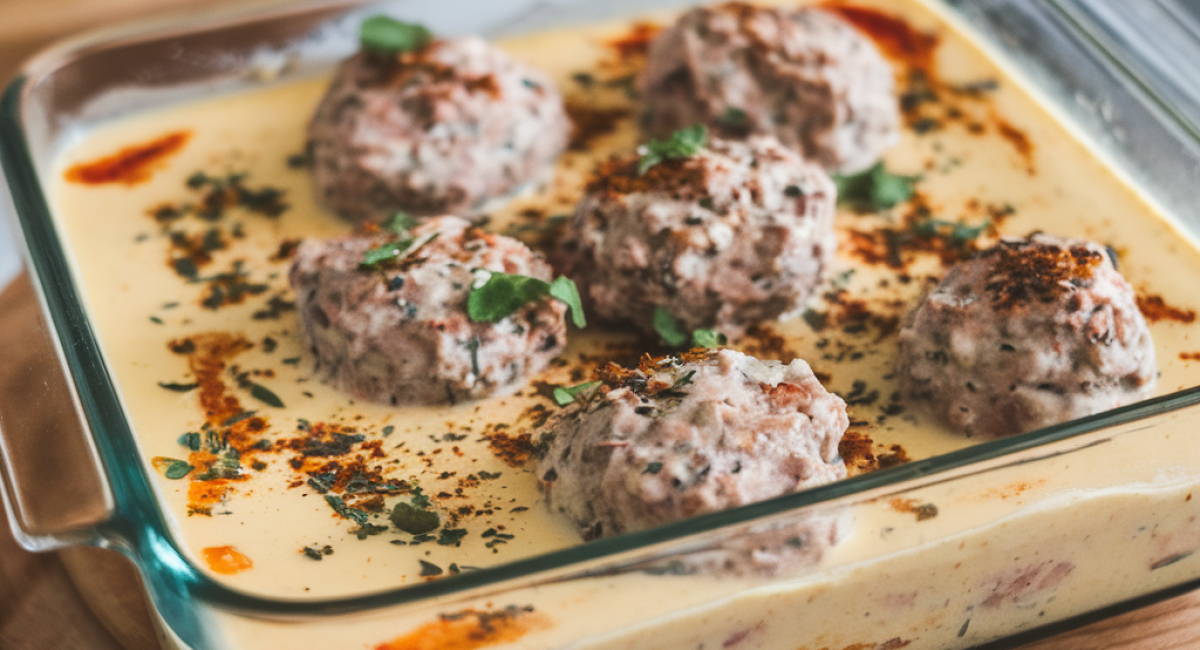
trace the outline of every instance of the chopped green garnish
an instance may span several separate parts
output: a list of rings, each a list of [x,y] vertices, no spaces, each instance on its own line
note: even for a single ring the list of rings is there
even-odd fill
[[[443,573],[443,569],[434,564],[424,560],[418,560],[421,567],[420,576],[424,577],[428,577],[440,575]]]
[[[652,140],[639,147],[637,151],[641,157],[638,169],[642,175],[651,168],[665,160],[676,160],[689,158],[697,153],[707,145],[707,130],[705,126],[699,124],[676,131],[667,140]]]
[[[588,391],[600,385],[600,381],[591,381],[568,387],[556,387],[553,392],[553,396],[556,403],[560,406],[565,406],[573,402],[580,394]]]
[[[697,329],[692,332],[692,338],[693,344],[697,347],[713,348],[723,345],[726,341],[726,337],[719,332],[709,329]]]
[[[550,296],[566,304],[571,312],[572,322],[579,328],[585,327],[586,323],[577,286],[568,278],[561,276],[550,283],[532,277],[494,272],[489,274],[485,282],[473,288],[468,296],[467,309],[469,318],[475,322],[497,322],[514,313],[524,305]]]
[[[648,464],[645,469],[642,473],[647,474],[657,475],[661,471],[663,467],[663,463],[655,461]]]
[[[914,193],[914,184],[919,180],[920,176],[907,176],[891,174],[885,170],[882,163],[878,163],[868,170],[854,175],[834,177],[838,191],[838,202],[858,212],[868,213],[889,209],[910,199]]]
[[[402,211],[398,211],[384,224],[383,228],[398,235],[405,234],[414,227],[418,225],[417,221]]]
[[[265,387],[255,383],[250,383],[249,385],[252,396],[256,399],[276,408],[284,408],[284,404],[278,396]]]
[[[437,544],[444,546],[455,546],[459,545],[462,539],[467,533],[467,529],[452,529],[448,528],[441,531],[437,540]]]
[[[170,382],[158,382],[158,386],[171,391],[180,392],[188,392],[198,387],[199,383],[194,383],[186,384]]]
[[[421,248],[438,237],[441,233],[433,232],[418,238],[409,238],[388,243],[365,251],[363,259],[360,265],[365,268],[371,268],[385,262],[398,262]]]
[[[394,507],[389,517],[392,523],[400,530],[415,535],[428,533],[438,528],[440,524],[440,519],[437,512],[420,508],[408,503],[401,502]]]
[[[733,130],[741,130],[748,127],[748,115],[743,109],[735,107],[728,107],[717,120],[720,125]]]
[[[586,327],[586,320],[577,286],[573,280],[564,276],[560,276],[550,283],[548,291],[550,295],[567,305],[571,313],[572,322],[577,328],[582,329]]]
[[[164,476],[168,479],[175,480],[180,479],[188,475],[194,468],[192,465],[185,461],[176,459],[163,459],[169,462],[164,471]]]
[[[693,347],[718,347],[726,343],[727,339],[724,335],[714,330],[701,328],[691,332],[690,336],[680,325],[677,319],[668,311],[661,306],[655,308],[652,317],[652,323],[656,332],[667,345],[673,347],[682,347],[690,340]]]
[[[406,23],[381,14],[364,20],[360,28],[360,42],[363,49],[375,54],[390,55],[419,50],[427,46],[433,39],[432,33],[424,26],[413,23]]]
[[[652,317],[652,323],[655,330],[663,341],[668,345],[672,347],[678,347],[687,342],[688,338],[687,334],[681,330],[677,319],[668,311],[660,306],[655,308]]]
[[[924,237],[940,237],[946,239],[953,244],[961,244],[974,239],[987,230],[991,222],[986,221],[977,226],[971,226],[958,222],[952,222],[935,219],[930,219],[913,225],[913,234]]]

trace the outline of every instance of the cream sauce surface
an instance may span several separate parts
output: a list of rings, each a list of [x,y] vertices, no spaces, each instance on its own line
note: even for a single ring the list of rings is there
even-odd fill
[[[308,170],[287,163],[304,149],[305,124],[329,80],[319,77],[142,113],[99,126],[61,153],[49,182],[49,195],[95,328],[143,454],[138,460],[151,476],[178,543],[198,567],[239,590],[272,597],[310,599],[371,593],[528,557],[582,543],[577,533],[544,508],[520,435],[536,438],[545,413],[558,408],[532,385],[514,396],[450,406],[397,409],[354,401],[318,381],[292,312],[270,306],[290,302],[285,241],[345,234],[352,228],[316,204]],[[861,233],[900,227],[918,206],[939,219],[976,224],[991,220],[999,234],[1023,235],[1035,230],[1095,239],[1118,250],[1122,272],[1141,294],[1160,296],[1183,313],[1200,309],[1192,284],[1200,274],[1200,250],[1063,127],[1041,103],[942,16],[917,2],[859,2],[899,16],[920,31],[937,34],[934,67],[941,82],[961,86],[994,80],[997,86],[953,102],[960,113],[931,129],[911,123],[884,159],[889,172],[921,175],[918,200],[874,216],[839,212],[840,258],[829,289],[845,292],[811,306],[827,323],[815,331],[812,318],[771,325],[770,332],[734,344],[761,357],[805,358],[850,405],[851,432],[868,443],[876,463],[857,455],[858,471],[874,470],[879,458],[924,459],[973,445],[891,397],[896,323],[945,267],[935,254],[911,253],[902,270],[866,261]],[[664,609],[628,594],[654,594],[656,581],[675,580],[673,610],[693,606],[710,613],[673,628],[681,643],[761,606],[757,597],[821,603],[826,617],[858,606],[820,595],[852,593],[835,585],[868,583],[884,572],[903,573],[919,597],[860,594],[855,599],[910,603],[905,611],[942,612],[927,587],[950,578],[929,574],[941,552],[917,553],[883,569],[872,561],[889,553],[957,540],[972,550],[987,542],[970,531],[990,527],[997,535],[1048,519],[1090,530],[1093,521],[1059,519],[1089,499],[1167,504],[1180,500],[1196,477],[1189,469],[1158,486],[1146,484],[1144,471],[1122,473],[1122,458],[1098,453],[1094,470],[981,484],[971,494],[937,495],[939,515],[914,527],[911,512],[884,500],[855,512],[852,532],[829,557],[825,578],[778,586],[723,609],[703,610],[716,594],[730,593],[734,579],[632,575],[528,595],[551,620],[574,622],[536,632],[543,648],[590,631],[574,607],[596,597],[612,603],[612,619],[635,622]],[[488,228],[532,238],[550,216],[569,214],[595,161],[637,146],[636,111],[624,81],[639,61],[618,56],[611,41],[629,35],[633,20],[525,36],[500,45],[550,74],[576,109],[612,120],[615,130],[564,156],[549,186],[519,197],[493,214]],[[207,457],[188,447],[184,434],[204,434],[203,387],[184,391],[208,368],[224,407],[255,416],[223,426],[261,448],[241,451],[242,476],[235,480],[197,481]],[[197,170],[217,179],[243,172],[245,188],[278,188],[288,208],[274,218],[234,205],[213,221],[196,215],[155,219],[165,205],[186,212],[206,191],[187,184]],[[169,133],[189,132],[185,146],[157,163],[145,182],[92,185],[67,180],[67,170]],[[563,364],[535,379],[542,384],[571,385],[600,357],[630,361],[649,346],[629,335],[593,327],[571,339]],[[1200,363],[1187,357],[1200,347],[1187,323],[1161,318],[1150,323],[1159,361],[1159,395],[1200,384]],[[443,526],[423,540],[388,525],[387,512],[396,502],[411,501],[413,484],[429,496]],[[358,647],[403,635],[402,618],[338,624],[355,646],[330,628],[327,647]],[[406,485],[379,510],[332,481],[349,479],[356,456],[367,474]],[[287,639],[290,633],[268,622],[225,621],[244,648]],[[321,427],[357,438],[346,454],[305,456],[303,439]],[[214,309],[204,306],[218,273],[238,275],[245,300]],[[214,231],[209,261],[189,281],[171,260],[204,247],[205,234]],[[661,628],[633,628],[610,647],[664,647]],[[245,341],[221,356],[188,351],[182,342],[213,339]],[[366,524],[388,528],[374,533],[336,512],[327,496],[362,505]],[[847,317],[849,301],[866,307],[875,318]],[[175,460],[195,466],[185,477],[169,478]],[[983,554],[963,551],[961,562],[983,562]],[[1020,505],[1002,495],[1019,483]],[[214,555],[241,560],[213,565],[203,558]],[[324,638],[320,631],[291,639],[301,643]],[[276,408],[257,385],[285,405]],[[906,542],[880,536],[891,529]]]

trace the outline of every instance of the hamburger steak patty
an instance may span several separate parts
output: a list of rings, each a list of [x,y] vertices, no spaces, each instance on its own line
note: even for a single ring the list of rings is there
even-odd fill
[[[660,134],[698,122],[706,124],[726,137],[743,137],[749,134],[770,134],[831,171],[846,174],[869,168],[898,137],[900,122],[892,69],[870,40],[841,18],[816,8],[779,9],[734,2],[690,10],[651,44],[647,66],[640,79],[645,105],[645,123],[651,132]]]
[[[423,49],[387,58],[360,52],[343,63],[307,129],[316,186],[321,200],[344,218],[354,222],[383,218],[400,209],[415,215],[469,214],[490,199],[500,198],[537,179],[565,149],[571,128],[559,93],[543,73],[513,59],[501,50],[477,37],[436,40]]]
[[[393,405],[451,403],[515,390],[561,351],[566,341],[565,305],[547,296],[494,323],[471,322],[465,305],[479,269],[551,280],[550,267],[523,244],[508,237],[487,233],[456,217],[441,216],[416,227],[406,236],[414,242],[398,259],[364,267],[364,252],[397,239],[389,235],[351,236],[324,241],[306,240],[298,247],[289,278],[295,291],[301,331],[326,381],[356,397]]]
[[[628,370],[611,364],[601,372],[602,387],[578,399],[552,424],[547,449],[537,468],[550,506],[577,524],[586,539],[610,536],[763,500],[846,477],[846,470],[837,447],[849,423],[844,400],[824,389],[805,361],[763,362],[733,350],[696,350],[677,357],[645,360],[638,369]],[[779,542],[775,549],[756,543],[726,545],[727,556],[720,563],[740,570],[769,568],[790,555],[817,556],[836,539],[835,519],[819,518],[760,535],[754,542],[770,539]],[[800,536],[805,542],[784,543]]]
[[[902,389],[956,429],[969,435],[999,436],[1020,433],[1104,411],[1147,398],[1152,394],[1156,376],[1155,353],[1145,321],[1137,306],[1133,290],[1116,269],[1102,244],[1036,233],[1028,238],[1007,238],[975,258],[956,265],[924,299],[901,330],[898,376]]]
[[[628,322],[651,334],[655,308],[666,309],[685,329],[714,328],[736,337],[746,326],[795,315],[827,274],[836,246],[833,224],[836,188],[827,173],[769,137],[753,137],[746,141],[714,140],[690,158],[665,160],[642,172],[637,157],[613,160],[600,165],[551,259],[561,272],[577,281],[590,314],[611,322]]]

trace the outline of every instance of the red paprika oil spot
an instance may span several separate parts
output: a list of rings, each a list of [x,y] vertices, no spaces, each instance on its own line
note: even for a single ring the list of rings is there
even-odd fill
[[[149,180],[154,170],[168,156],[178,151],[188,142],[192,135],[191,131],[180,131],[167,134],[150,142],[124,148],[116,153],[93,161],[78,164],[65,171],[65,177],[68,181],[93,185],[113,183],[132,185]]]
[[[232,575],[251,568],[253,564],[251,559],[230,546],[221,546],[219,547],[210,547],[202,549],[203,559],[212,571],[223,575]]]
[[[534,629],[545,627],[545,621],[541,616],[525,609],[509,608],[505,610],[491,611],[468,610],[439,616],[438,620],[424,625],[406,635],[377,646],[375,650],[474,650],[491,645],[516,641]]]
[[[829,2],[822,7],[839,15],[871,38],[889,58],[906,63],[912,67],[932,72],[933,54],[940,42],[936,34],[922,32],[916,29],[903,19],[874,9],[846,5],[839,2]]]

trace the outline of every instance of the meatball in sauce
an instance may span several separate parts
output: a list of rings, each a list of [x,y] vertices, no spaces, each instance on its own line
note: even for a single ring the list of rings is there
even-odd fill
[[[704,123],[725,137],[742,137],[752,134],[770,134],[832,172],[853,173],[870,167],[898,138],[900,120],[892,68],[869,39],[836,15],[816,8],[786,9],[759,7],[738,1],[688,11],[652,43],[640,84],[644,98],[645,124],[650,132],[660,134],[694,123]]]
[[[467,316],[468,295],[482,270],[550,280],[550,267],[518,240],[482,231],[461,218],[445,216],[432,219],[410,231],[397,257],[376,263],[364,263],[370,251],[392,246],[397,239],[388,234],[343,237],[325,241],[307,240],[299,246],[290,272],[303,338],[316,357],[319,371],[328,382],[358,398],[396,405],[450,403],[513,391],[562,351],[566,341],[565,304],[548,296],[532,302],[496,322],[474,322]]]
[[[924,299],[901,330],[898,379],[905,394],[925,406],[954,429],[968,435],[999,436],[1020,433],[1119,407],[1152,396],[1156,375],[1154,347],[1131,286],[1118,272],[1104,246],[1084,240],[1035,234],[1027,238],[1007,238],[974,258],[956,265]]]

